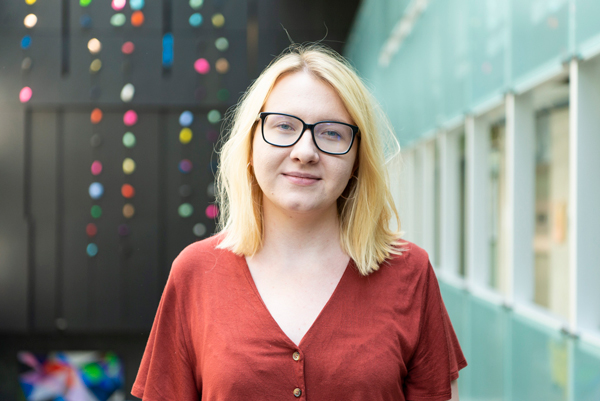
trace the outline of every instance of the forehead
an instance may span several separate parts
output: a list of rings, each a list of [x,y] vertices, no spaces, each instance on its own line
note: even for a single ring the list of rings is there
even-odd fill
[[[310,73],[303,71],[283,75],[276,82],[270,94],[267,98],[263,110],[269,112],[278,112],[295,115],[309,123],[324,120],[333,119],[352,124],[353,122],[341,98],[330,84]]]

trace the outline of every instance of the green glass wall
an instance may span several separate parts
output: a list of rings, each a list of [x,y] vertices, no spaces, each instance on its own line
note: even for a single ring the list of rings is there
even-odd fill
[[[429,4],[387,66],[379,63],[379,56],[394,27],[400,20],[409,2],[405,0],[363,0],[345,50],[346,55],[369,85],[389,115],[403,146],[470,112],[489,101],[524,86],[549,72],[559,70],[570,58],[600,53],[600,0],[430,0]]]
[[[440,285],[443,298],[469,366],[460,372],[459,387],[461,401],[478,400],[502,400],[595,401],[600,400],[600,349],[594,346],[521,316],[510,309],[486,301],[442,281]]]

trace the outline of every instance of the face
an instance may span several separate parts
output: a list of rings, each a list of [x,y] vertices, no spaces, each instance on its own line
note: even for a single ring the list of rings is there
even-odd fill
[[[346,187],[352,175],[357,153],[357,143],[356,139],[349,153],[342,155],[332,155],[321,152],[314,144],[310,130],[306,130],[298,142],[290,147],[277,147],[267,143],[262,139],[260,121],[254,133],[253,143],[252,164],[257,181],[263,192],[263,204],[265,208],[277,208],[284,211],[300,213],[323,212],[337,212],[336,202]],[[266,102],[263,111],[290,114],[298,117],[308,124],[313,124],[319,121],[330,120],[354,124],[343,103],[333,88],[323,81],[306,72],[297,72],[285,75],[278,80]]]

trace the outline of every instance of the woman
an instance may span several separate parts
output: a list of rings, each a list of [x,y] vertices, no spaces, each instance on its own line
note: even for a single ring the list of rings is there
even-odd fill
[[[459,369],[467,366],[440,296],[436,278],[425,251],[406,241],[401,242],[399,233],[388,228],[391,216],[399,220],[387,183],[382,139],[392,134],[370,94],[347,63],[333,51],[315,46],[294,46],[274,61],[249,88],[231,118],[232,124],[222,150],[217,185],[222,213],[222,231],[217,235],[189,246],[174,260],[132,393],[144,400],[380,400],[458,400],[456,384]]]

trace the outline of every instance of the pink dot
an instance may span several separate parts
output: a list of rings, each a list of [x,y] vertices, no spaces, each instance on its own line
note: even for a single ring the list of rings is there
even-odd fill
[[[211,203],[206,209],[205,213],[208,218],[213,219],[217,217],[219,212],[218,206],[216,205],[212,205]]]
[[[99,161],[94,161],[91,166],[91,171],[94,176],[99,175],[102,171],[102,163]]]
[[[138,116],[136,112],[132,110],[129,110],[124,114],[123,121],[126,126],[132,126],[136,124],[138,120]]]
[[[112,0],[112,8],[117,11],[122,9],[125,7],[126,1],[127,0]]]
[[[135,49],[133,42],[129,41],[123,44],[121,49],[123,54],[132,54]]]
[[[32,89],[29,87],[25,87],[21,89],[19,97],[21,102],[23,103],[27,102],[31,99],[32,95]]]
[[[207,60],[203,58],[200,58],[194,63],[194,67],[197,72],[201,74],[207,74],[210,70],[210,66]]]

